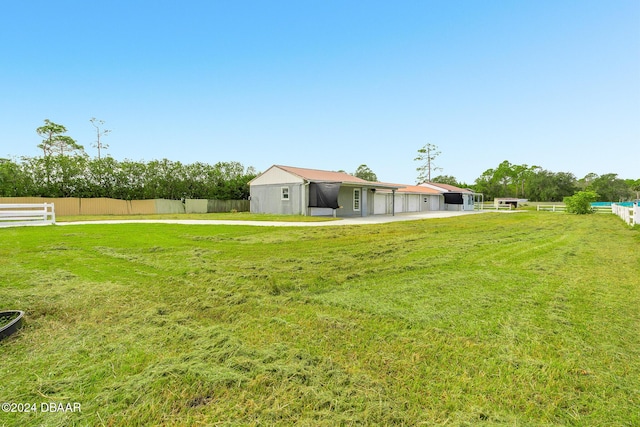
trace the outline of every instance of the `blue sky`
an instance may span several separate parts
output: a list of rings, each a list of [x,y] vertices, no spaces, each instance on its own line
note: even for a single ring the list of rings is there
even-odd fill
[[[622,178],[640,178],[640,0],[421,1],[277,0],[173,1],[9,0],[3,2],[0,25],[0,157],[38,156],[40,139],[34,130],[47,119],[66,126],[69,133],[94,157],[95,131],[88,120],[93,117],[103,120],[112,133],[101,141],[110,145],[107,153],[116,159],[147,160],[166,158],[184,163],[234,161],[263,170],[274,164],[353,172],[361,164],[367,164],[384,182],[415,183],[417,150],[428,142],[437,145],[442,153],[436,161],[443,173],[469,183],[504,160],[519,164],[538,165],[555,172],[572,172],[579,178],[589,173],[616,173]]]

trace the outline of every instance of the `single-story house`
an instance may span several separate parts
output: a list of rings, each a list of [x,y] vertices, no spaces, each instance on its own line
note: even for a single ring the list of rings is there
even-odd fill
[[[320,216],[368,216],[374,212],[374,196],[377,191],[389,191],[394,192],[402,186],[368,181],[342,172],[337,172],[275,165],[249,182],[250,190],[250,212],[255,213],[263,213]]]
[[[424,183],[416,186],[412,185],[377,182],[368,181],[343,172],[337,172],[278,165],[274,165],[249,182],[250,190],[250,209],[252,213],[264,213],[321,216],[365,216],[377,214],[391,214],[413,212],[451,210],[473,210],[474,206],[473,192],[445,184]]]

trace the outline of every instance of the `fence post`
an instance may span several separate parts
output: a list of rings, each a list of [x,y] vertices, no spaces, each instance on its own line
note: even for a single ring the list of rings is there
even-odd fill
[[[55,207],[54,203],[51,203],[47,205],[51,208],[51,223],[54,224],[55,224]],[[47,209],[46,207],[45,209]]]

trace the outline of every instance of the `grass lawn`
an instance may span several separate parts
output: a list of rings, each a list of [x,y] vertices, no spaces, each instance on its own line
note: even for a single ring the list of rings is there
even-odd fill
[[[25,310],[25,328],[0,343],[0,402],[36,403],[37,413],[0,413],[0,426],[152,426],[270,425],[625,426],[640,426],[640,230],[630,228],[614,215],[579,216],[547,212],[524,212],[514,215],[496,213],[375,225],[306,228],[153,224],[78,225],[0,229],[0,308]],[[41,412],[42,403],[81,404],[81,412]]]

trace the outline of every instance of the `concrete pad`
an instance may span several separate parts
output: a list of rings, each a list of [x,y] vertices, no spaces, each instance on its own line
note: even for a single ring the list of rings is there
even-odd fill
[[[100,224],[154,223],[196,225],[231,225],[254,226],[291,227],[318,227],[375,224],[381,224],[402,221],[406,221],[463,216],[497,211],[426,211],[428,212],[405,213],[396,214],[395,216],[389,215],[375,215],[364,217],[352,217],[342,218],[335,221],[309,222],[263,221],[223,220],[177,220],[173,219],[165,220],[161,219],[155,220],[109,220],[87,221],[61,222],[55,224],[62,226]],[[500,211],[503,213],[508,211]]]

